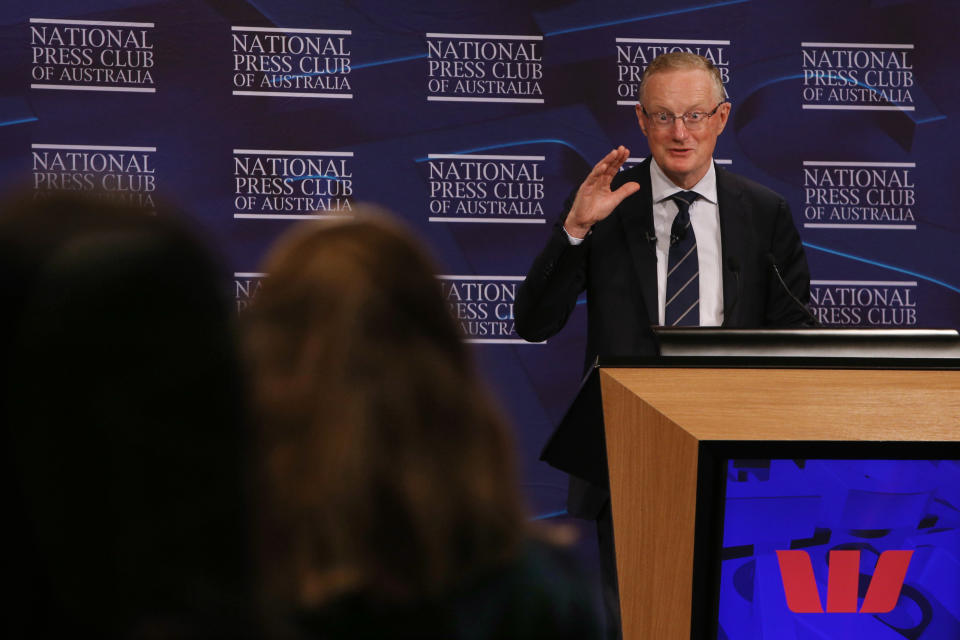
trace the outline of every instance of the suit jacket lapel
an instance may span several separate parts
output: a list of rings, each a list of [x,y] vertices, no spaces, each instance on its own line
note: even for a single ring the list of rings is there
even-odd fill
[[[653,220],[651,186],[649,169],[651,160],[648,158],[637,167],[635,179],[640,185],[640,190],[625,200],[619,207],[619,217],[624,229],[625,237],[640,284],[641,293],[651,324],[658,324],[657,268],[656,245],[648,240],[655,235]]]
[[[738,318],[744,303],[740,299],[743,295],[743,271],[746,267],[744,249],[747,242],[746,234],[750,233],[750,213],[739,189],[732,183],[726,170],[715,165],[717,179],[718,203],[721,238],[724,319],[723,327],[738,326]],[[729,269],[730,258],[735,259],[740,270],[738,275]]]

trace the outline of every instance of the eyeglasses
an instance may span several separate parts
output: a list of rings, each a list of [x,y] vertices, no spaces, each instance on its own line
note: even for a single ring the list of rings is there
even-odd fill
[[[720,106],[727,101],[722,99],[711,112],[702,112],[698,111],[685,113],[681,115],[677,115],[665,112],[658,112],[651,114],[646,111],[645,107],[641,103],[641,110],[655,128],[664,129],[672,128],[678,119],[682,120],[686,128],[691,131],[695,131],[700,129],[705,125],[709,118],[715,115]]]

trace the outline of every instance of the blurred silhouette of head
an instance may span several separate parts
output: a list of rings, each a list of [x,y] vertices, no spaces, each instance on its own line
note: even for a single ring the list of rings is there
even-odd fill
[[[511,556],[523,534],[523,512],[518,500],[512,447],[504,424],[478,380],[470,353],[442,297],[434,266],[412,236],[376,209],[360,206],[353,221],[303,223],[278,241],[264,263],[267,277],[248,315],[248,350],[254,366],[255,390],[260,410],[259,452],[267,518],[263,541],[268,588],[275,599],[315,605],[343,591],[362,591],[379,598],[398,600],[429,596]]]
[[[27,198],[8,202],[0,214],[0,286],[9,305],[3,321],[2,367],[9,485],[17,515],[16,529],[27,551],[18,562],[20,604],[10,625],[23,625],[32,636],[88,632],[113,637],[191,637],[220,632],[243,606],[245,534],[242,392],[224,280],[204,246],[174,220],[94,197],[60,192],[38,200]]]

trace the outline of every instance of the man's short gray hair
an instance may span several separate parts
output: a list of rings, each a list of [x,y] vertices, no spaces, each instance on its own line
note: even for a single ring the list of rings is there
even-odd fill
[[[638,102],[642,102],[644,89],[649,77],[657,73],[676,70],[701,69],[707,71],[713,79],[717,87],[718,99],[722,100],[727,97],[719,69],[708,58],[695,54],[681,51],[662,54],[651,61],[643,73],[638,90]]]

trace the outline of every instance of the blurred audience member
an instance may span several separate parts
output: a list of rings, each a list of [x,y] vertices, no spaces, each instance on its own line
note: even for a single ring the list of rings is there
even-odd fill
[[[247,620],[247,512],[244,505],[244,440],[239,372],[223,275],[194,236],[169,219],[89,196],[53,194],[45,199],[9,201],[0,212],[0,291],[6,304],[0,334],[0,409],[5,439],[4,490],[8,492],[6,524],[14,539],[5,579],[15,594],[4,609],[5,637],[77,637],[166,638],[239,637],[257,635]]]
[[[248,316],[248,344],[260,412],[258,449],[263,519],[260,542],[266,609],[278,633],[328,638],[590,638],[599,637],[590,601],[562,552],[531,534],[520,501],[512,444],[503,421],[479,382],[469,352],[443,300],[434,267],[414,239],[380,213],[361,206],[354,221],[304,223],[279,241],[264,263],[268,276]]]

